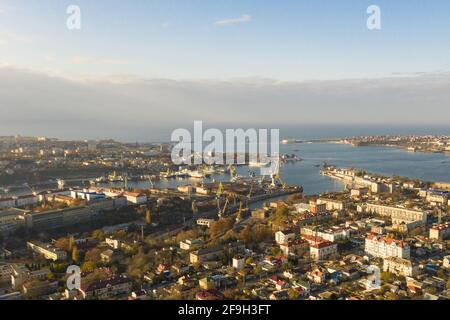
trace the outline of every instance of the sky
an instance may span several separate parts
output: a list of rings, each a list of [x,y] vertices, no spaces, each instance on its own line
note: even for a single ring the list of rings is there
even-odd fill
[[[424,1],[350,0],[335,1],[329,0],[132,0],[58,0],[0,0],[0,108],[4,116],[0,117],[0,134],[27,134],[63,137],[113,137],[145,140],[163,129],[192,125],[193,120],[202,120],[212,125],[264,126],[268,127],[306,125],[338,126],[353,125],[446,126],[450,124],[449,88],[450,80],[450,2],[445,0]],[[375,4],[381,9],[381,30],[368,30],[366,23],[368,6]],[[69,16],[66,11],[69,5],[78,5],[81,11],[81,30],[69,30],[65,24]]]

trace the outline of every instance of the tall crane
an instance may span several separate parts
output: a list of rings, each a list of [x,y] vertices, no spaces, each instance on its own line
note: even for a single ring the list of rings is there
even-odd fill
[[[284,182],[281,178],[279,173],[280,167],[280,160],[279,156],[277,156],[275,162],[275,168],[271,175],[271,181],[272,179],[271,186],[273,188],[280,186],[283,188],[285,188],[286,184]]]
[[[236,168],[232,165],[230,165],[229,168],[230,173],[231,177],[230,181],[232,182],[236,181],[237,177],[237,172]]]
[[[229,198],[227,197],[224,205],[222,209],[221,210],[219,209],[218,217],[221,218],[223,218],[226,212],[227,207],[229,203]]]
[[[236,222],[238,223],[242,221],[242,214],[243,206],[243,202],[241,199],[240,204],[240,205],[238,213],[236,217]]]

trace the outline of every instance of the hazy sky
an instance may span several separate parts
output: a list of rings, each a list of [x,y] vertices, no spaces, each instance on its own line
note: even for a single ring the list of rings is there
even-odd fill
[[[1,0],[0,9],[0,134],[39,134],[70,137],[138,137],[151,134],[159,128],[171,128],[197,119],[212,124],[238,124],[244,126],[272,126],[315,124],[357,124],[450,125],[450,1],[312,0],[213,0],[162,0],[158,1],[80,0],[61,1],[45,0]],[[366,28],[367,6],[375,4],[381,8],[381,31],[371,31]],[[66,7],[76,3],[81,9],[81,30],[68,30]]]

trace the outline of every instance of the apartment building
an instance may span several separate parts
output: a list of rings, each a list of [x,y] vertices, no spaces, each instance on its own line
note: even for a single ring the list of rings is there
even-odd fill
[[[132,287],[132,283],[131,279],[124,276],[115,276],[108,279],[95,281],[91,283],[84,284],[82,280],[82,285],[80,291],[84,299],[106,299],[117,296],[122,295],[128,295],[131,291]]]
[[[282,230],[284,231],[279,231],[275,233],[275,240],[277,244],[283,244],[295,239],[296,235],[295,234],[292,230]]]
[[[34,252],[38,254],[43,256],[46,259],[56,261],[61,261],[66,259],[67,255],[66,251],[56,248],[51,245],[36,241],[30,241],[28,242],[27,243],[27,247]]]
[[[319,203],[316,201],[310,201],[309,206],[310,204],[310,212],[314,213],[315,214],[319,214],[324,213],[327,211],[327,207],[326,203]]]
[[[16,206],[19,207],[24,207],[38,204],[38,196],[32,195],[24,195],[16,197]]]
[[[203,242],[203,240],[201,239],[187,239],[183,241],[180,241],[180,249],[185,250],[190,250],[194,247],[202,244]]]
[[[350,237],[351,229],[346,227],[340,226],[337,226],[325,229],[321,228],[319,229],[311,227],[302,227],[301,230],[301,235],[315,236],[319,237],[331,242],[335,242],[339,240],[345,239]]]
[[[8,197],[4,198],[0,198],[0,209],[5,208],[11,208],[16,206],[16,199],[11,197]]]
[[[197,225],[205,226],[209,228],[211,225],[215,220],[213,219],[199,218],[201,219],[197,219],[196,224],[197,222]]]
[[[430,228],[429,233],[429,237],[430,239],[443,240],[450,238],[450,222],[447,223],[438,225],[436,225]]]
[[[147,201],[147,195],[142,193],[130,192],[125,192],[123,195],[125,196],[128,202],[130,202],[134,204],[145,204]]]
[[[280,244],[280,249],[283,253],[285,257],[291,254],[294,254],[302,250],[306,250],[309,246],[309,242],[303,239],[295,239],[297,240],[290,241],[286,243]]]
[[[413,264],[411,260],[397,257],[389,257],[383,259],[383,271],[385,272],[389,272],[394,274],[403,276],[414,277],[417,273],[417,269]]]
[[[336,210],[340,211],[349,209],[351,207],[351,203],[350,201],[342,200],[344,201],[339,200],[323,198],[319,198],[317,201],[317,204],[325,204],[326,206],[326,210],[331,211]]]
[[[387,216],[390,217],[394,226],[405,224],[410,228],[413,228],[420,225],[425,225],[427,220],[427,212],[425,211],[416,210],[408,209],[400,207],[387,206],[376,204],[370,203],[366,203],[363,207],[363,211],[369,212],[383,216]]]
[[[201,249],[200,249],[190,253],[190,262],[193,263],[199,263],[213,259],[220,255],[222,251],[222,247],[213,247],[215,248]]]
[[[385,237],[375,234],[368,234],[365,240],[365,250],[366,254],[376,257],[386,258],[391,257],[396,257],[406,259],[410,259],[410,248],[408,244],[403,241]]]
[[[334,255],[337,254],[337,244],[333,243],[329,241],[323,241],[318,243],[310,245],[310,255],[312,259],[316,261],[320,261],[325,260]]]
[[[29,212],[29,211],[24,210],[16,208],[11,208],[4,210],[0,210],[0,234],[7,235],[12,233],[20,227],[25,225],[25,221],[23,215],[23,214]]]
[[[427,202],[438,204],[446,205],[450,197],[450,192],[445,190],[427,189],[421,189],[419,192],[419,196],[425,198]]]

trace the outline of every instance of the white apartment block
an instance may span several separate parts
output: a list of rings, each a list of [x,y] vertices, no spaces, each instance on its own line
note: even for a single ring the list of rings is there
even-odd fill
[[[237,269],[238,270],[242,270],[245,266],[245,260],[243,256],[235,256],[234,258],[233,256],[232,264],[233,268]]]
[[[394,274],[404,276],[413,277],[416,275],[417,271],[416,267],[414,267],[412,262],[409,260],[396,257],[391,257],[383,259],[383,271],[386,272],[390,272]]]
[[[418,223],[425,224],[427,220],[427,213],[424,211],[415,210],[398,207],[380,205],[376,204],[368,203],[365,206],[365,211],[377,214],[383,216],[387,216],[391,217],[393,225],[399,225],[403,223],[412,223],[416,222]]]
[[[295,234],[293,231],[289,230],[284,230],[286,231],[279,231],[275,233],[275,240],[277,244],[283,244],[295,239]]]
[[[340,211],[349,209],[351,205],[351,202],[347,201],[343,201],[332,199],[323,198],[319,198],[317,201],[317,204],[325,204],[326,206],[326,210],[331,211],[335,210],[339,210]]]
[[[351,228],[341,227],[333,227],[328,229],[324,229],[316,230],[314,228],[310,227],[302,227],[301,230],[301,234],[303,235],[314,236],[319,237],[331,242],[335,242],[339,240],[345,239],[350,237]]]
[[[365,240],[365,252],[369,255],[376,257],[386,258],[391,257],[396,257],[406,259],[410,259],[410,248],[408,244],[402,241],[384,237],[379,235],[373,234],[368,234]]]
[[[450,238],[450,222],[448,223],[442,224],[431,227],[429,231],[429,237],[430,239],[443,240]]]
[[[197,225],[205,226],[209,228],[214,221],[215,221],[214,219],[200,218],[201,219],[197,219],[196,224],[197,222]]]
[[[450,255],[448,255],[444,257],[443,260],[443,267],[446,268],[450,268]]]
[[[320,261],[325,260],[334,255],[337,254],[337,244],[328,241],[324,241],[319,243],[311,245],[310,248],[310,255],[312,259],[316,261]]]
[[[57,261],[65,260],[67,257],[67,253],[64,251],[56,248],[50,245],[38,242],[27,242],[27,247],[31,250],[41,255],[46,259],[50,260]]]
[[[145,194],[133,192],[125,192],[123,195],[126,197],[127,201],[128,201],[135,204],[143,204],[147,202],[147,195]]]

